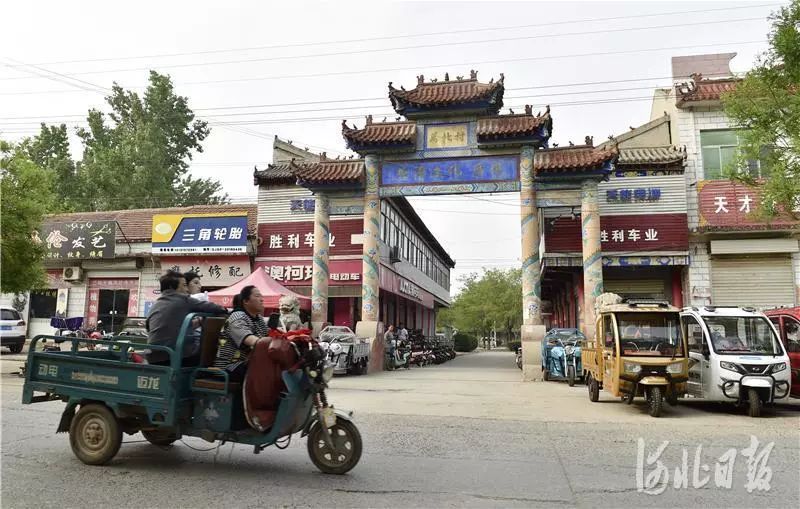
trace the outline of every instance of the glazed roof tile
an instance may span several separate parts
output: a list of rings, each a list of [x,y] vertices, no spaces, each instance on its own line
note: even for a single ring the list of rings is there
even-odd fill
[[[316,163],[307,163],[300,165],[295,165],[295,174],[298,180],[305,183],[314,184],[354,183],[363,181],[364,175],[364,161],[360,159],[339,161],[333,160],[327,160]]]
[[[344,120],[342,124],[342,135],[350,146],[391,145],[404,144],[413,145],[416,141],[416,123],[411,121],[373,123],[371,115],[367,117],[367,123],[363,129],[349,128]]]
[[[389,82],[389,97],[396,111],[401,113],[408,108],[427,110],[446,107],[471,104],[478,105],[482,103],[481,107],[496,113],[502,106],[502,101],[504,90],[504,78],[502,74],[498,81],[493,80],[489,83],[480,83],[477,79],[477,71],[471,71],[469,80],[458,76],[455,80],[450,80],[447,73],[443,81],[433,81],[425,82],[422,75],[418,76],[417,86],[413,90],[397,89]]]
[[[503,115],[486,118],[482,118],[477,121],[477,136],[480,141],[499,138],[510,137],[515,137],[533,134],[542,127],[547,126],[548,128],[552,125],[549,109],[542,115],[533,116],[530,107],[526,107],[526,114],[521,114]]]
[[[619,154],[617,148],[597,148],[589,145],[536,150],[534,160],[534,172],[563,172],[596,169],[602,167],[605,163],[615,160]]]
[[[688,103],[719,101],[722,94],[733,91],[738,83],[742,79],[736,78],[712,79],[705,79],[699,74],[692,75],[692,81],[676,84],[677,107],[680,107]]]
[[[283,163],[279,164],[271,164],[266,168],[262,170],[254,170],[254,182],[257,186],[260,183],[294,183],[296,180],[296,176],[294,175],[291,163]]]
[[[114,221],[118,222],[116,239],[117,243],[129,241],[133,242],[150,241],[152,237],[152,219],[154,215],[169,214],[204,214],[246,212],[248,217],[248,235],[255,235],[257,230],[257,205],[253,204],[237,205],[209,205],[167,208],[138,209],[98,212],[82,212],[47,216],[44,221],[45,224],[74,222],[79,221]]]
[[[669,147],[650,147],[620,148],[617,164],[622,165],[682,165],[686,158],[686,152],[677,149],[671,146]]]

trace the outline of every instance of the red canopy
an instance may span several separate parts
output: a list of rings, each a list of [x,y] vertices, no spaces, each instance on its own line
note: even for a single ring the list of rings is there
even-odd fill
[[[263,296],[263,300],[265,309],[278,309],[280,297],[285,295],[296,297],[300,304],[301,309],[310,310],[311,302],[309,298],[291,291],[270,277],[263,269],[259,268],[250,275],[237,283],[225,289],[209,292],[208,295],[210,301],[226,307],[232,307],[233,303],[233,297],[240,293],[241,289],[246,286],[253,285],[259,289]]]

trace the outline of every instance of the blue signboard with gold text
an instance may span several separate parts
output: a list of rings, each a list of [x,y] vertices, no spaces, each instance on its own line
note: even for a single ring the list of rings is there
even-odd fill
[[[404,185],[428,185],[491,182],[505,182],[518,180],[518,158],[514,156],[497,156],[493,157],[482,157],[436,160],[426,160],[395,162],[385,162],[381,169],[381,186]]]
[[[177,254],[186,253],[247,253],[247,216],[245,212],[239,213],[206,215],[200,214],[168,215],[153,215],[152,244],[152,252]]]

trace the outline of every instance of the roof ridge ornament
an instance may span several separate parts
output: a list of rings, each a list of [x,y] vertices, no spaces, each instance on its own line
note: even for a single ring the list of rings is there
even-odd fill
[[[532,115],[532,105],[527,105],[526,103],[525,108],[525,114],[528,115]]]
[[[476,70],[470,70],[470,79],[473,80],[477,80],[478,71]]]
[[[593,136],[591,136],[587,135],[585,138],[585,145],[592,147],[593,147]]]

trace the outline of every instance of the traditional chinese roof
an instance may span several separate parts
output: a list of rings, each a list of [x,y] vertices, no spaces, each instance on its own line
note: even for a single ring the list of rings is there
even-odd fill
[[[417,77],[418,81],[417,85],[413,90],[396,89],[389,82],[389,97],[396,112],[410,118],[432,112],[439,112],[443,110],[474,111],[496,114],[503,106],[504,83],[504,77],[501,73],[499,81],[492,80],[488,83],[480,83],[477,79],[477,71],[471,71],[469,80],[459,76],[452,81],[446,73],[443,81],[433,80],[425,82],[423,74]]]
[[[305,163],[298,165],[294,164],[294,170],[298,183],[311,185],[330,184],[355,184],[364,182],[364,162],[362,159],[348,160],[328,160],[324,159],[317,163]]]
[[[209,205],[167,208],[138,209],[98,212],[84,212],[54,215],[47,216],[44,221],[45,224],[85,221],[114,221],[118,222],[116,239],[117,243],[134,242],[150,242],[152,231],[152,219],[154,215],[173,214],[204,214],[246,212],[248,217],[248,236],[256,236],[257,226],[257,205],[253,204],[236,205]]]
[[[479,144],[501,140],[511,140],[540,135],[544,138],[549,138],[552,128],[552,120],[549,105],[543,115],[540,111],[535,117],[532,112],[532,107],[526,105],[524,114],[510,114],[478,119],[476,132]]]
[[[714,103],[719,101],[722,94],[730,92],[734,90],[737,84],[741,79],[733,77],[721,79],[703,79],[702,75],[698,74],[693,74],[690,81],[680,83],[675,85],[676,91],[676,105],[679,107],[698,105],[698,103]]]
[[[621,148],[619,150],[618,166],[678,166],[682,167],[686,159],[686,152],[673,146],[666,147],[643,147]]]
[[[296,181],[296,177],[293,172],[293,168],[291,163],[282,163],[278,164],[271,164],[265,169],[262,170],[254,169],[254,185],[265,184],[294,184]]]
[[[416,123],[411,121],[382,122],[374,123],[370,114],[366,119],[366,126],[362,129],[347,126],[346,121],[342,121],[342,134],[346,141],[349,148],[356,151],[370,147],[385,147],[390,146],[401,147],[413,147],[416,142]]]
[[[615,162],[619,155],[619,150],[615,147],[608,148],[604,147],[594,147],[588,143],[584,145],[536,150],[534,160],[534,169],[535,173],[550,172],[561,173],[603,169],[609,163]],[[591,140],[587,136],[587,141]]]

